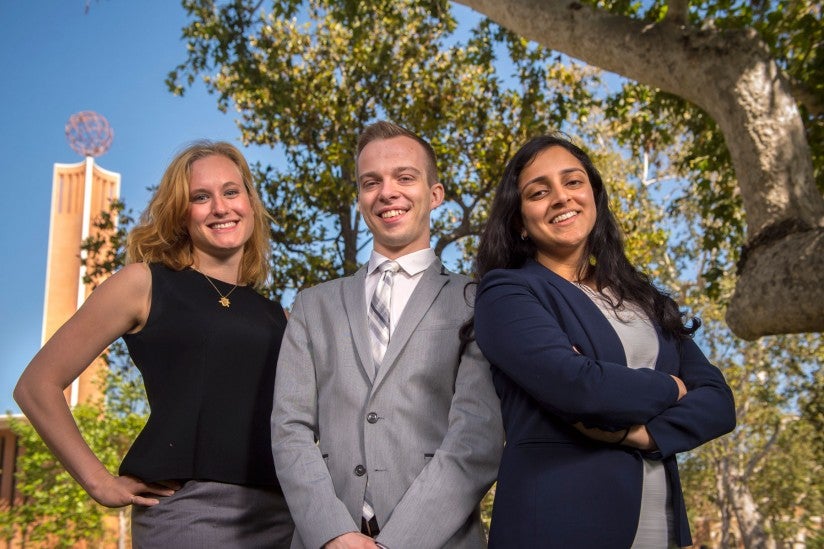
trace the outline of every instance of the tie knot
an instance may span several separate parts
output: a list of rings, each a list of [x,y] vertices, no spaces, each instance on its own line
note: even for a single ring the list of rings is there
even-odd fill
[[[389,272],[393,274],[398,272],[401,266],[395,261],[388,260],[377,266],[381,273]]]

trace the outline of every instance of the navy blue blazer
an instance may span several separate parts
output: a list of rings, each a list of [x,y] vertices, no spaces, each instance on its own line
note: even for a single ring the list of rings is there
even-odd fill
[[[490,271],[481,281],[476,299],[475,330],[478,345],[492,365],[494,383],[501,402],[507,441],[499,472],[489,542],[489,548],[541,547],[546,548],[630,548],[637,528],[640,509],[643,469],[642,457],[663,460],[669,484],[675,521],[675,540],[681,547],[692,544],[676,462],[676,453],[692,449],[735,428],[734,398],[721,372],[711,364],[691,339],[664,338],[658,326],[659,352],[656,368],[628,369],[622,344],[605,316],[582,290],[531,259],[522,268]],[[592,441],[571,426],[581,420],[585,425],[615,431],[637,424],[645,425],[658,446],[657,452],[645,453],[632,448]],[[669,374],[682,378],[689,392],[679,401],[677,386]]]

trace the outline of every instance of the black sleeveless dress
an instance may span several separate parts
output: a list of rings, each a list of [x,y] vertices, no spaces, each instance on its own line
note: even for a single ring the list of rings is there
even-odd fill
[[[142,374],[150,407],[148,422],[131,447],[120,466],[120,473],[134,476],[146,482],[170,480],[213,482],[264,490],[283,503],[272,460],[270,421],[276,364],[286,322],[283,308],[248,287],[238,287],[229,294],[230,307],[219,304],[220,296],[202,273],[190,269],[174,271],[161,264],[150,264],[152,279],[151,307],[146,324],[140,332],[124,336],[131,358]],[[133,536],[151,539],[153,544],[170,530],[177,530],[169,541],[177,543],[194,535],[170,513],[174,499],[189,499],[198,492],[211,500],[213,492],[185,484],[183,490],[154,507],[134,507]],[[225,296],[234,286],[216,279],[209,279]],[[216,533],[210,532],[209,539],[217,541]],[[222,511],[224,519],[234,511]],[[210,517],[213,528],[218,517]],[[221,495],[219,499],[230,501],[229,496]]]
[[[130,474],[148,482],[172,479],[199,479],[247,485],[272,486],[276,481],[271,450],[270,423],[276,363],[286,323],[282,307],[246,287],[239,287],[230,294],[231,307],[220,306],[217,293],[202,273],[189,269],[177,272],[159,264],[152,264],[152,293],[150,313],[145,326],[140,332],[123,336],[133,361],[142,374],[151,410],[150,418],[121,464],[120,474]],[[233,286],[212,278],[217,288],[225,295]]]

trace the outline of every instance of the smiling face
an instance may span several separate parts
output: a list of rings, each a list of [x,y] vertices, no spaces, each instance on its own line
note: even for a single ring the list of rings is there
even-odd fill
[[[573,280],[588,238],[595,224],[597,214],[592,186],[586,171],[580,161],[563,147],[552,146],[537,154],[531,163],[524,168],[518,179],[518,186],[521,198],[521,210],[524,232],[534,243],[537,249],[535,259],[551,270],[569,280]]]
[[[242,255],[244,246],[254,231],[254,216],[248,195],[239,169],[230,159],[222,155],[211,155],[192,162],[189,183],[189,200],[187,229],[191,239],[196,257],[200,257],[204,254],[223,260]]]
[[[443,202],[444,188],[440,183],[427,181],[427,157],[422,145],[405,135],[386,139],[378,139],[367,144],[360,153],[357,160],[358,176],[358,205],[360,212],[373,235],[375,251],[391,259],[430,247],[430,211]]]

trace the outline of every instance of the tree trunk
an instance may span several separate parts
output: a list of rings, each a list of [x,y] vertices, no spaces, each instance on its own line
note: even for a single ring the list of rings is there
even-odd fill
[[[721,128],[731,155],[747,217],[748,241],[742,261],[739,281],[727,313],[727,322],[735,334],[747,340],[770,334],[824,331],[824,284],[819,283],[824,254],[824,200],[814,184],[811,155],[798,109],[788,83],[753,29],[729,31],[695,29],[677,24],[677,18],[652,24],[585,6],[573,0],[458,0],[505,27],[529,39],[603,69],[680,96],[706,111]],[[753,306],[763,299],[769,306]]]
[[[117,540],[118,549],[127,549],[127,537],[128,531],[127,525],[126,512],[123,508],[118,511],[118,542]]]
[[[732,457],[725,457],[720,460],[719,475],[722,485],[723,497],[731,508],[739,528],[742,543],[745,549],[776,549],[777,545],[774,539],[768,535],[764,527],[764,518],[759,512],[752,496],[738,468],[731,461]]]
[[[731,507],[728,503],[725,496],[726,492],[725,485],[721,474],[715,474],[716,490],[716,495],[721,516],[720,532],[721,534],[721,547],[727,548],[733,546],[731,542],[731,525],[732,521],[731,512]],[[720,465],[716,462],[716,468],[720,470]]]
[[[358,245],[358,240],[360,217],[356,208],[342,203],[337,213],[339,221],[343,244],[343,275],[347,276],[355,273],[359,267],[357,259]],[[355,181],[354,175],[350,174],[346,167],[341,167],[341,181],[346,182]]]

